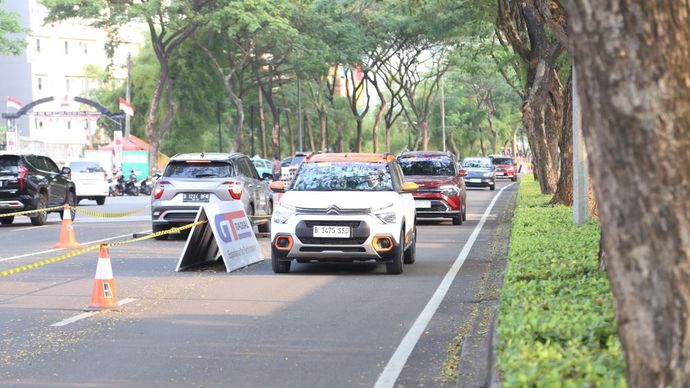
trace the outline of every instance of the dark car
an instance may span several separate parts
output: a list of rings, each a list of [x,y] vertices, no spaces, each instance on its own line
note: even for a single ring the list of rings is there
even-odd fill
[[[70,170],[67,166],[61,170],[53,160],[48,157],[40,155],[6,152],[2,152],[0,156],[0,214],[60,206],[66,204],[74,206],[76,201],[76,190],[75,185],[69,178]],[[32,224],[37,226],[45,224],[47,220],[47,212],[43,211],[29,214]],[[14,216],[0,217],[0,223],[7,225],[14,221]],[[71,211],[71,218],[74,219],[75,212]],[[62,216],[62,210],[54,210]]]
[[[455,162],[455,156],[449,153],[437,151],[412,151],[399,154],[398,159],[406,179],[419,185],[419,189],[413,193],[417,217],[422,218],[430,218],[443,217],[452,218],[454,225],[461,225],[466,218],[466,191],[465,184]]]
[[[511,179],[513,182],[517,181],[517,172],[514,161],[511,157],[507,156],[499,155],[501,156],[492,156],[491,158],[492,162],[496,168],[496,177],[503,177]]]
[[[495,190],[496,178],[496,170],[490,159],[485,157],[468,157],[463,160],[462,169],[466,171],[466,175],[464,177],[465,184],[469,187],[473,186],[484,187],[489,187],[491,190]]]

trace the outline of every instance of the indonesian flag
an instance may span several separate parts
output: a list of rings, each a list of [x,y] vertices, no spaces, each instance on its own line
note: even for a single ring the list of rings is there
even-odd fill
[[[125,99],[121,97],[119,99],[119,109],[123,111],[126,115],[131,116],[133,116],[135,110],[131,103]]]
[[[9,96],[8,96],[6,101],[7,105],[7,108],[13,108],[18,110],[21,109],[23,104],[20,101]]]

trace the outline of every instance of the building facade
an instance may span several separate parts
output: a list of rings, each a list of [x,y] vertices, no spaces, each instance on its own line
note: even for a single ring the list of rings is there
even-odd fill
[[[89,27],[85,22],[75,19],[53,25],[43,25],[48,10],[36,0],[14,0],[1,3],[4,9],[19,15],[21,24],[28,32],[23,35],[26,43],[25,51],[19,56],[0,56],[0,98],[5,99],[9,96],[25,105],[45,97],[54,97],[53,101],[35,106],[29,113],[16,120],[20,149],[44,153],[59,158],[79,157],[97,130],[96,122],[99,116],[86,114],[79,116],[64,114],[60,112],[82,112],[95,111],[92,107],[77,103],[72,100],[75,96],[95,100],[94,90],[100,86],[93,69],[106,69],[111,62],[105,51],[107,36],[105,31]],[[123,43],[119,45],[112,60],[113,78],[123,80],[127,75],[126,63],[128,55],[134,56],[145,43],[145,36],[141,29],[128,27],[118,32]],[[2,112],[11,112],[16,109],[5,106]]]

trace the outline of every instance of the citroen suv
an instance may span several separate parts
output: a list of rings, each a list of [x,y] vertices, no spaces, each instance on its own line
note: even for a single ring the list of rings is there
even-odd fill
[[[258,225],[259,232],[268,232],[270,225],[269,219],[253,219],[253,215],[271,215],[273,206],[271,192],[268,188],[268,182],[260,179],[256,169],[251,161],[246,155],[239,153],[190,153],[175,155],[168,163],[161,178],[157,182],[151,195],[152,229],[156,232],[194,222],[198,210],[202,204],[236,200],[242,202],[246,213],[254,224]],[[167,235],[155,237],[162,240],[166,239]]]
[[[284,193],[272,216],[271,231],[271,254],[273,271],[277,273],[288,273],[293,259],[299,262],[322,261],[347,262],[371,260],[385,264],[387,274],[400,274],[403,270],[403,263],[410,264],[415,261],[416,243],[415,212],[413,193],[418,186],[411,182],[405,182],[402,171],[395,157],[390,154],[334,153],[311,154],[305,158],[287,190],[283,181],[271,182],[271,188],[275,191]]]
[[[70,169],[66,167],[59,169],[55,162],[47,156],[6,152],[1,152],[0,157],[0,215],[15,212],[54,207],[67,204],[75,207],[76,199],[76,191],[75,184],[69,179]],[[27,214],[33,225],[44,225],[47,220],[47,211]],[[0,222],[4,225],[13,224],[14,216],[0,217]],[[55,210],[62,216],[64,210]],[[75,212],[71,211],[71,218],[74,219]]]
[[[459,172],[455,160],[455,156],[447,152],[433,151],[411,151],[402,153],[397,157],[406,179],[418,184],[419,188],[414,194],[417,218],[452,218],[453,225],[461,225],[466,218],[466,191],[463,174]]]

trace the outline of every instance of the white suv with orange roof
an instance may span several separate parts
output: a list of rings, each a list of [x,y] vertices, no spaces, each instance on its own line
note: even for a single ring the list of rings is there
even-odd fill
[[[331,154],[311,154],[302,163],[294,179],[287,188],[284,182],[273,182],[270,187],[277,192],[284,192],[279,203],[274,210],[271,225],[272,266],[275,273],[289,273],[292,260],[300,262],[321,261],[332,262],[373,261],[384,263],[388,274],[400,274],[403,270],[403,263],[412,264],[415,260],[416,243],[415,204],[412,194],[418,187],[415,183],[405,182],[402,171],[395,157],[391,154],[342,153]]]

